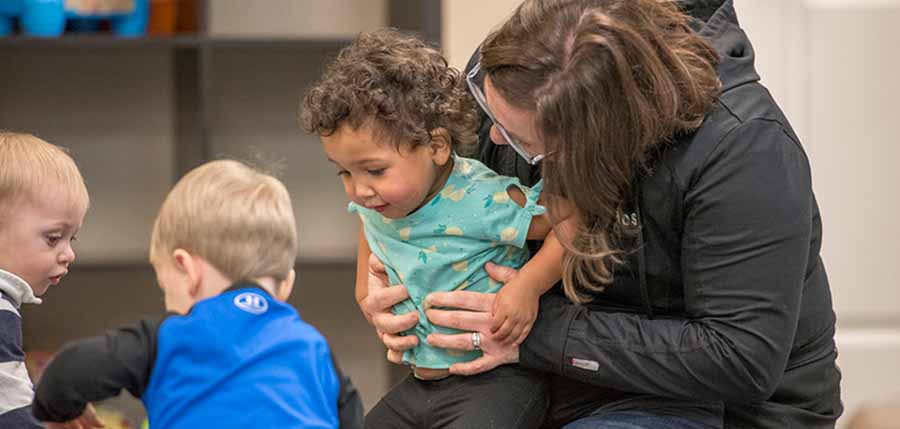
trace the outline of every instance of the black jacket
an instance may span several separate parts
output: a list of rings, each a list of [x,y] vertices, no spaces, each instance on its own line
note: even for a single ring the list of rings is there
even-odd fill
[[[558,293],[549,293],[543,298],[538,319],[520,351],[521,365],[557,375],[553,401],[573,418],[601,404],[632,394],[652,394],[675,398],[725,402],[726,427],[774,427],[795,428],[832,427],[842,411],[834,336],[835,319],[830,291],[820,254],[821,222],[811,183],[810,164],[793,130],[755,71],[753,48],[738,23],[731,0],[679,1],[695,19],[696,29],[710,40],[722,58],[718,69],[724,89],[698,131],[675,141],[655,160],[649,173],[639,181],[639,215],[642,225],[644,264],[639,263],[640,250],[629,253],[625,266],[616,269],[614,284],[585,306],[572,305]],[[538,175],[508,148],[491,144],[483,131],[479,156],[492,168],[531,183]],[[641,288],[641,271],[647,287]]]

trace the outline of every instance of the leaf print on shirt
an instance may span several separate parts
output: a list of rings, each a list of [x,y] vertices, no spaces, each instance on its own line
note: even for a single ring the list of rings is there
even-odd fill
[[[500,241],[506,242],[510,242],[515,240],[518,235],[518,230],[514,227],[508,227],[501,231],[500,236]]]
[[[458,161],[455,167],[456,171],[462,174],[463,175],[467,175],[471,172],[473,168],[470,162],[466,160],[456,160]]]
[[[417,256],[419,260],[423,263],[427,264],[428,262],[428,254],[437,252],[437,248],[435,244],[430,247],[419,251]]]
[[[456,226],[447,226],[443,224],[438,224],[437,228],[432,232],[440,234],[458,236],[463,236],[463,230]]]
[[[462,272],[467,270],[468,268],[468,262],[467,260],[463,260],[453,264],[452,267],[453,270],[458,272]]]
[[[484,203],[485,201],[484,207],[487,208],[494,204],[505,204],[510,201],[510,197],[507,191],[499,191],[492,195],[488,195],[484,197]]]
[[[409,240],[411,231],[411,227],[406,227],[404,228],[399,230],[398,232],[402,240],[407,241]]]
[[[466,189],[456,189],[454,185],[448,185],[442,190],[440,194],[441,196],[454,202],[458,202],[462,200],[466,195]]]
[[[516,256],[520,249],[514,246],[507,246],[506,252],[505,253],[504,260],[508,259],[512,259]]]

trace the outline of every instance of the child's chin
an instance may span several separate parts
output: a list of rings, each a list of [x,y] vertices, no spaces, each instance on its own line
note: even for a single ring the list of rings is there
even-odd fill
[[[388,211],[387,211],[381,213],[382,216],[389,219],[400,219],[408,216],[411,212]]]

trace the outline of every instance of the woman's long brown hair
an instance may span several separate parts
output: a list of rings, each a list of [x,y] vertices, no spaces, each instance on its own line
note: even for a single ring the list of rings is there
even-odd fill
[[[549,154],[542,167],[546,193],[565,198],[574,207],[579,223],[571,240],[561,240],[567,249],[563,272],[564,291],[573,302],[584,303],[612,282],[614,266],[621,262],[620,229],[616,227],[617,212],[621,210],[635,178],[647,165],[648,156],[678,135],[697,129],[721,89],[716,70],[718,56],[709,44],[688,26],[689,20],[673,2],[654,0],[529,0],[520,5],[508,21],[488,37],[481,48],[481,64],[499,94],[513,106],[536,112],[536,126]]]

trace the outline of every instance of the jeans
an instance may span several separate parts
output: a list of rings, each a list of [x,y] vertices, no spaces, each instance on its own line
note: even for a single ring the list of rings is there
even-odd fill
[[[451,376],[441,380],[427,381],[417,379],[410,375],[393,388],[372,409],[365,417],[365,429],[421,428],[470,429],[492,428],[501,429],[515,428],[536,429],[541,427],[548,404],[545,379],[540,375],[512,365],[505,365],[483,374],[472,376]]]
[[[584,383],[564,376],[550,375],[548,379],[551,403],[542,429],[625,428],[714,428],[718,429],[724,427],[724,404],[720,401],[711,401],[672,399],[653,395],[629,393]]]
[[[577,420],[563,427],[563,429],[677,429],[707,429],[721,427],[704,421],[663,414],[658,414],[647,411],[615,411],[607,413],[597,414]]]

